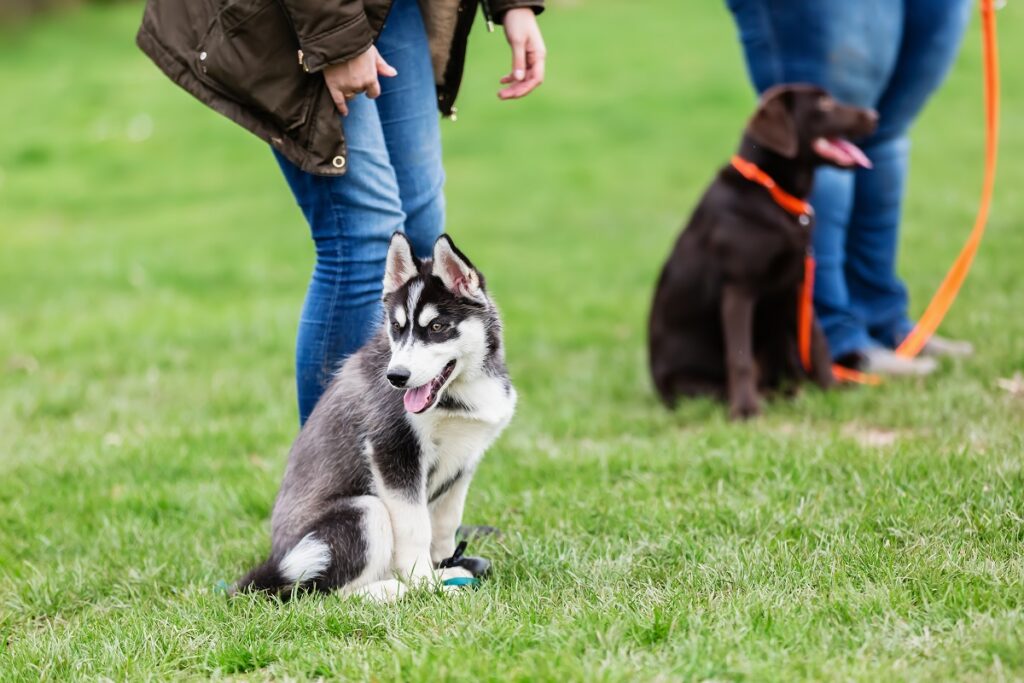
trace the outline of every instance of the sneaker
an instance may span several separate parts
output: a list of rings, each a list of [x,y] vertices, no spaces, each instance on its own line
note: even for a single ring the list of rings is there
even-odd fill
[[[837,360],[838,364],[858,370],[862,372],[893,377],[908,377],[929,375],[937,369],[938,363],[931,357],[905,358],[897,355],[894,351],[881,347],[872,347],[855,353],[847,355]]]
[[[937,335],[933,335],[924,346],[921,351],[921,355],[933,358],[939,357],[962,358],[967,358],[973,356],[974,352],[974,348],[973,344],[967,341],[944,338]]]

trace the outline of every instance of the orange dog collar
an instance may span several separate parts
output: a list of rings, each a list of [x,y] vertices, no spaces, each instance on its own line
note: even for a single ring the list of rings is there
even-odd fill
[[[775,202],[789,213],[799,218],[802,225],[808,225],[813,214],[813,207],[806,201],[798,198],[781,189],[769,175],[752,162],[748,161],[735,154],[731,160],[732,167],[748,180],[762,186],[767,189]]]

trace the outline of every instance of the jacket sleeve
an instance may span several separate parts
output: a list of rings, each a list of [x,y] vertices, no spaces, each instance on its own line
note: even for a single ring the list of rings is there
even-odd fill
[[[485,0],[489,5],[496,23],[501,24],[506,12],[512,9],[524,7],[531,8],[535,14],[540,14],[544,9],[544,0]]]
[[[346,61],[366,51],[372,44],[372,31],[363,8],[363,0],[280,0],[290,18],[302,51],[302,63],[307,71],[316,72],[331,64]]]

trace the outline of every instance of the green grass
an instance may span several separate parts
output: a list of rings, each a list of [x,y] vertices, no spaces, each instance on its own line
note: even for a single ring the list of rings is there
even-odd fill
[[[212,590],[219,579],[234,579],[267,551],[267,518],[295,427],[292,354],[294,330],[313,254],[305,228],[266,147],[172,87],[132,46],[139,5],[89,9],[0,33],[0,632],[0,681],[52,678],[333,678],[393,680],[1007,680],[1024,678],[1024,400],[996,386],[1024,365],[1022,294],[1024,146],[1024,7],[1014,2],[1002,14],[1005,84],[1003,163],[991,231],[946,332],[978,342],[979,356],[922,381],[825,394],[809,391],[750,425],[728,424],[719,405],[696,401],[669,415],[654,401],[643,362],[644,318],[655,274],[681,223],[714,170],[728,156],[752,103],[730,20],[720,2],[556,2],[543,21],[551,53],[550,80],[534,98],[509,105],[493,97],[508,58],[501,37],[476,33],[457,124],[444,124],[451,230],[486,274],[506,316],[510,365],[521,394],[518,417],[484,462],[470,495],[466,521],[499,525],[508,535],[475,549],[495,559],[497,574],[478,591],[453,598],[419,594],[392,608],[317,596],[282,605],[259,599],[226,600]],[[976,22],[949,82],[918,127],[901,264],[919,310],[952,259],[973,218],[981,165],[980,54]]]

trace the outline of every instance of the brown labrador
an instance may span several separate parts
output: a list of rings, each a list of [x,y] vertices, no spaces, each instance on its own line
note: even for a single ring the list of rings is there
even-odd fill
[[[728,399],[732,418],[748,418],[759,413],[759,391],[790,390],[808,377],[824,389],[834,383],[828,346],[817,320],[813,320],[810,372],[800,362],[797,337],[798,301],[813,224],[813,214],[802,215],[791,206],[810,196],[816,167],[825,164],[846,168],[871,165],[864,153],[848,140],[870,135],[878,122],[875,112],[838,103],[823,89],[805,83],[774,87],[764,94],[742,137],[738,155],[777,185],[776,192],[740,173],[732,164],[720,170],[677,241],[659,279],[649,320],[649,361],[654,383],[663,401],[672,408],[680,397],[708,395]]]

